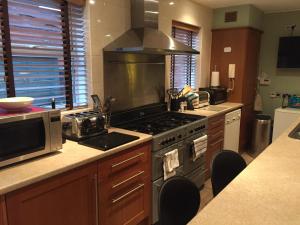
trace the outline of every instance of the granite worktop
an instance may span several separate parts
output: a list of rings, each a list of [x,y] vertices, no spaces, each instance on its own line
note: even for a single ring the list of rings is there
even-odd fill
[[[220,193],[188,224],[191,225],[283,225],[300,225],[300,140],[289,138],[288,135],[293,128],[300,122],[300,117],[296,123],[295,123],[264,151]]]
[[[10,192],[23,187],[51,177],[75,168],[111,155],[121,151],[152,140],[152,136],[145,134],[116,128],[112,128],[108,130],[113,133],[113,131],[131,135],[138,136],[139,139],[112,149],[107,151],[102,151],[81,145],[76,142],[68,141],[64,144],[62,149],[54,153],[46,155],[0,169],[0,195]]]

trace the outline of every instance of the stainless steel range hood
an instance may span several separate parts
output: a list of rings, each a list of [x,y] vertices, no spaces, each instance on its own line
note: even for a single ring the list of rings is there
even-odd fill
[[[104,48],[104,52],[126,53],[145,54],[159,54],[163,55],[178,54],[200,54],[197,50],[192,49],[192,48],[181,43],[169,36],[158,30],[159,2],[159,0],[131,0],[131,21],[132,29],[126,32],[114,41],[108,45]]]

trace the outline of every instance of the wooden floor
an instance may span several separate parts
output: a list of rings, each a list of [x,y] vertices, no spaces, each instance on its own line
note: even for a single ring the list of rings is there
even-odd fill
[[[213,198],[212,188],[210,179],[208,179],[205,183],[204,187],[200,192],[201,200],[200,207],[199,211],[201,211]],[[251,157],[251,156],[244,152],[243,154],[242,152],[242,157],[243,157],[247,164],[248,165],[254,158]]]

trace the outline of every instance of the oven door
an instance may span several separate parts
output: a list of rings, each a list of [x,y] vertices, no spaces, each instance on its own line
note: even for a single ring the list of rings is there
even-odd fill
[[[184,159],[184,173],[185,175],[191,173],[191,172],[205,164],[205,154],[201,154],[199,158],[194,161],[193,160],[193,140],[195,140],[203,136],[203,134],[197,134],[190,137],[185,140]]]
[[[49,123],[49,119],[48,112],[41,112],[43,113],[26,114],[21,116],[9,117],[0,119],[0,167],[4,166],[50,152],[50,140]]]
[[[175,169],[177,175],[183,173],[182,168],[183,170],[182,164],[183,166],[183,161],[184,143],[182,142],[180,142],[160,150],[152,154],[152,180],[156,180],[164,176],[163,163],[164,155],[169,152],[175,149],[178,149],[179,167]]]

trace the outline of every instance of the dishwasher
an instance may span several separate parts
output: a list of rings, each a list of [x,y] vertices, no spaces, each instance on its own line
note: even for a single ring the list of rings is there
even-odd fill
[[[225,123],[224,142],[224,149],[227,150],[231,150],[237,152],[239,152],[239,145],[240,127],[241,113],[241,109],[238,109],[225,115]]]

